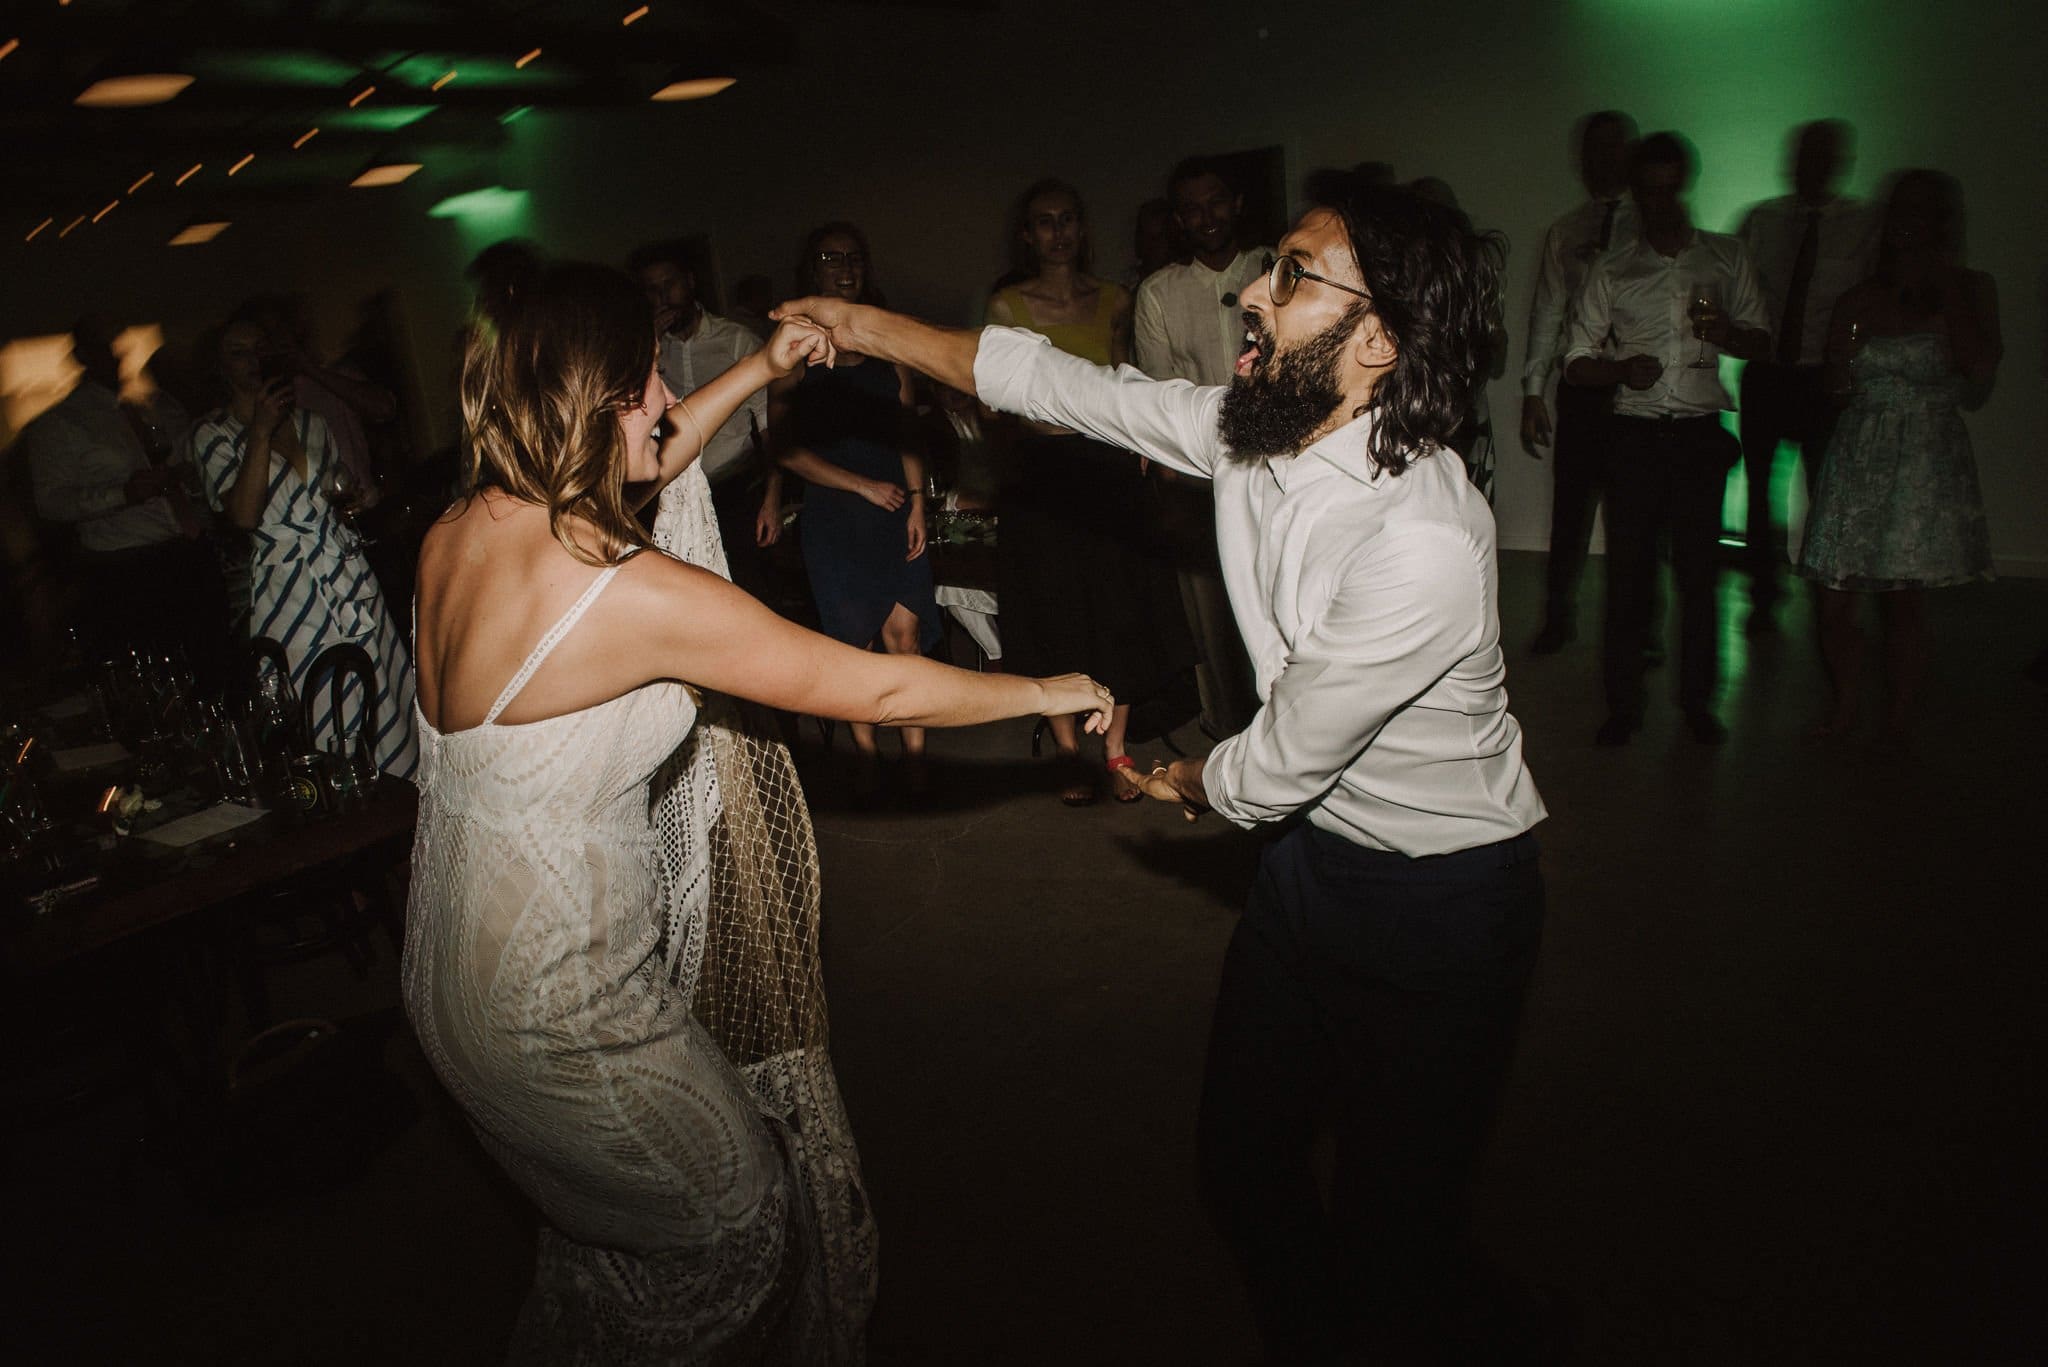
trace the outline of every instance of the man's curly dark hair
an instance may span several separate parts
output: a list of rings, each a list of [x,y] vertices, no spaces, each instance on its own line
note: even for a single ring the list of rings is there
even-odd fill
[[[1428,201],[1407,190],[1350,172],[1318,173],[1310,183],[1316,205],[1339,215],[1376,311],[1397,349],[1397,360],[1354,417],[1370,411],[1378,416],[1369,439],[1369,455],[1391,475],[1403,473],[1412,459],[1433,447],[1446,447],[1470,414],[1475,386],[1485,383],[1500,315],[1500,272],[1506,256],[1506,240],[1497,233],[1478,233],[1460,210]]]

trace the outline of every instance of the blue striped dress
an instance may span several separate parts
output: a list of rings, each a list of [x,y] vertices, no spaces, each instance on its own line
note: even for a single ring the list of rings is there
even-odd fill
[[[412,659],[364,556],[334,514],[321,488],[328,469],[339,457],[326,424],[318,415],[297,409],[291,417],[307,455],[307,476],[301,479],[282,455],[273,453],[267,501],[259,524],[250,532],[250,634],[278,640],[290,661],[294,687],[303,696],[307,670],[322,650],[343,640],[363,646],[376,666],[378,689],[374,754],[380,771],[409,778],[417,766],[418,748],[413,718],[415,681]],[[219,511],[241,468],[245,452],[243,423],[225,408],[208,415],[194,431],[193,446],[209,504]],[[323,684],[315,710],[315,736],[331,743],[336,733],[329,690]],[[358,689],[344,695],[341,734],[354,738],[361,728],[363,703]]]

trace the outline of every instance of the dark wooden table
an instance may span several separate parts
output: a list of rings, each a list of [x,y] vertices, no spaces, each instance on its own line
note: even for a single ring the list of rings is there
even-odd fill
[[[418,794],[410,782],[386,777],[365,804],[354,810],[312,818],[273,812],[256,821],[180,850],[152,849],[132,836],[100,867],[101,886],[40,913],[9,907],[3,932],[7,960],[16,972],[36,972],[173,923],[195,918],[275,883],[373,855],[402,860],[417,820]]]

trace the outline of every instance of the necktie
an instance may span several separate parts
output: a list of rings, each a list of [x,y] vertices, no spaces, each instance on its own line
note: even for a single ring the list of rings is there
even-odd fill
[[[1808,212],[1793,266],[1777,340],[1775,359],[1781,365],[1797,365],[1802,352],[1806,305],[1817,258],[1820,214],[1817,209]]]
[[[1616,199],[1607,201],[1604,215],[1597,243],[1599,250],[1604,252],[1610,247],[1613,228],[1620,201]]]

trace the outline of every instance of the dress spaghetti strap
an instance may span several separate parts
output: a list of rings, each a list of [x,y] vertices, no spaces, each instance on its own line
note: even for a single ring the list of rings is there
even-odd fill
[[[489,710],[482,724],[491,726],[523,689],[540,666],[577,623],[634,552],[630,551],[619,563],[605,568],[560,619],[555,622],[531,651],[515,674],[508,682]]]

